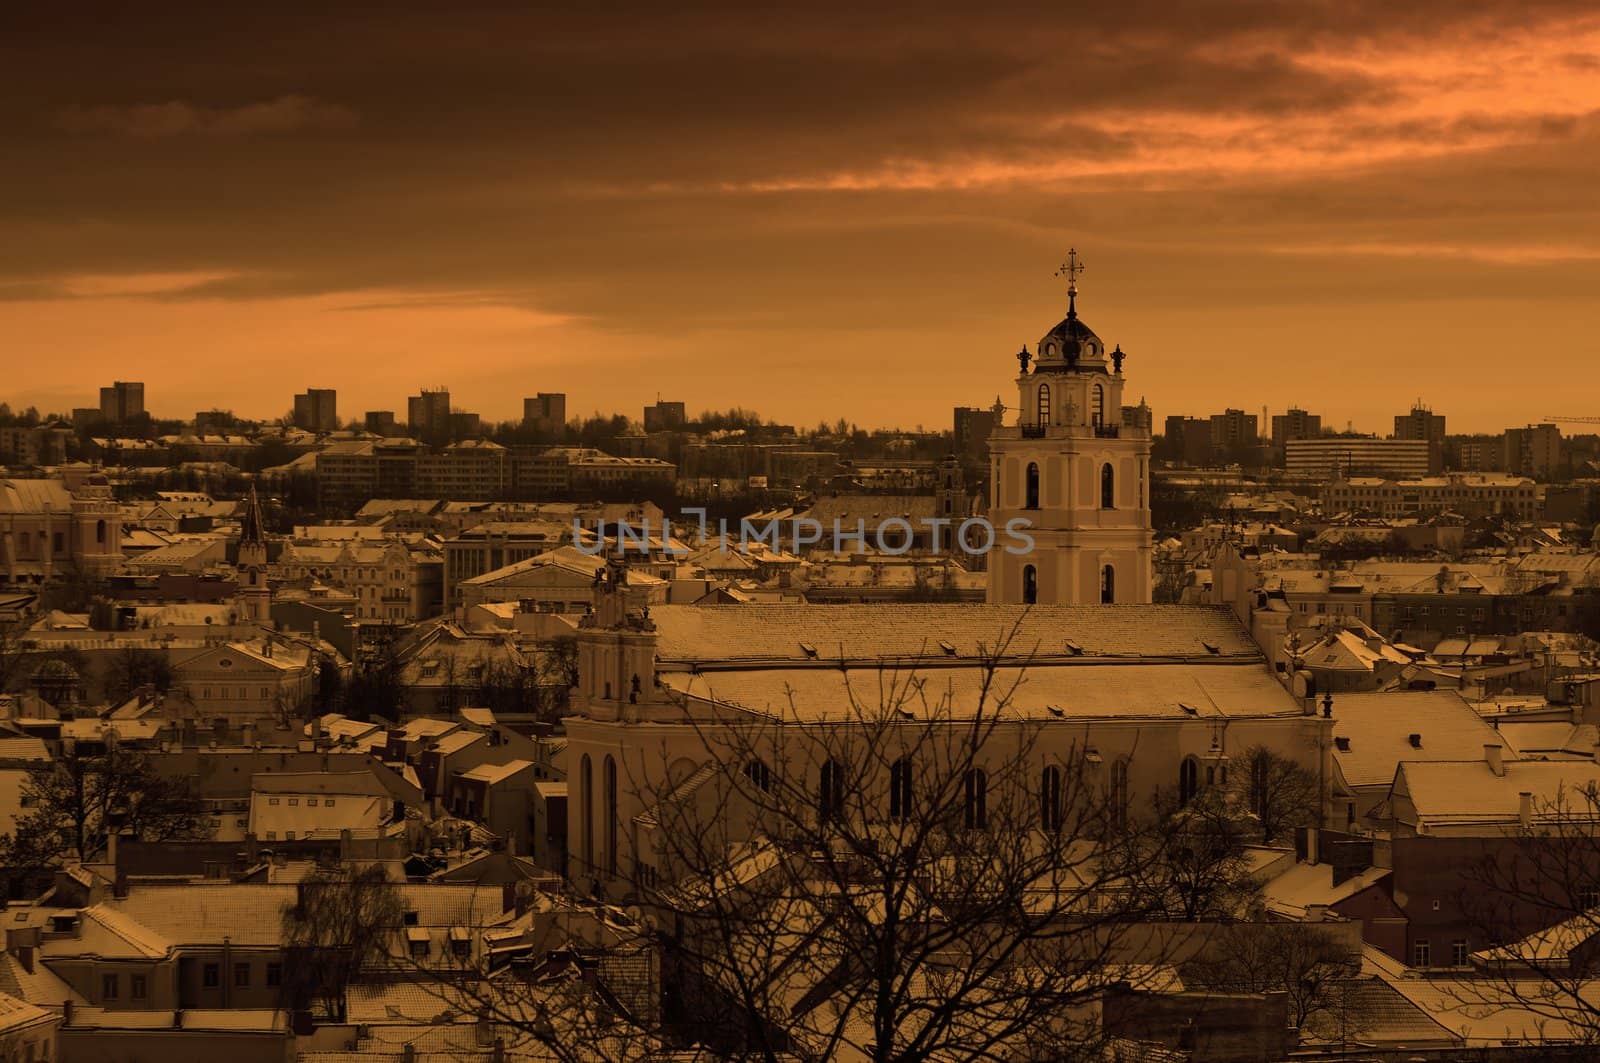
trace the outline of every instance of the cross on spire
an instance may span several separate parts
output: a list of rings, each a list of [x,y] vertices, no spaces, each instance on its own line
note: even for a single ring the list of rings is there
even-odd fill
[[[1074,248],[1070,248],[1067,257],[1055,273],[1055,277],[1067,277],[1069,300],[1069,316],[1075,316],[1075,298],[1077,291],[1077,278],[1085,269]]]

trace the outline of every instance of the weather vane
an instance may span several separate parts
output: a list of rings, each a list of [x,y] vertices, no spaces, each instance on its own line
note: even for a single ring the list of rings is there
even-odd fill
[[[1069,310],[1075,312],[1075,298],[1077,291],[1077,278],[1085,269],[1074,248],[1070,248],[1066,259],[1054,274],[1059,277],[1065,276],[1068,282]]]

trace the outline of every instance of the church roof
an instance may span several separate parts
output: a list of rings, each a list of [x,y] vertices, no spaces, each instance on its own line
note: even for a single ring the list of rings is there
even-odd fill
[[[949,665],[974,665],[1003,645],[1006,660],[1025,663],[1043,659],[1111,662],[1144,658],[1261,661],[1260,650],[1227,607],[1216,606],[1154,605],[992,605],[988,604],[824,605],[725,606],[655,605],[650,614],[659,633],[657,660],[709,667],[778,667],[866,659],[930,660]]]

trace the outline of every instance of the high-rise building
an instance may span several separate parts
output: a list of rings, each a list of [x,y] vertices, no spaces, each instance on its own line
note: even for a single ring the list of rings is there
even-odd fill
[[[367,431],[385,437],[395,437],[398,433],[398,427],[394,411],[380,410],[378,411],[366,411],[364,419],[364,426]]]
[[[432,390],[423,390],[419,395],[408,398],[408,427],[413,435],[422,438],[448,438],[450,431],[450,394],[448,390],[440,388]]]
[[[144,384],[140,382],[118,382],[110,386],[100,388],[100,403],[101,419],[105,422],[113,424],[124,424],[143,414],[145,410]]]
[[[992,603],[1053,604],[1148,603],[1152,600],[1152,543],[1148,485],[1151,438],[1148,430],[1121,422],[1124,355],[1119,348],[1108,354],[1100,338],[1076,316],[1076,288],[1070,271],[1068,315],[1042,337],[1030,372],[1026,348],[1018,356],[1019,421],[1016,425],[997,428],[991,438],[990,519],[1000,536],[1014,521],[1025,527],[1033,545],[1024,549],[1000,539],[990,554],[987,600]]]
[[[665,402],[659,400],[654,404],[643,409],[643,427],[646,432],[670,430],[683,427],[687,420],[685,402]]]
[[[1220,414],[1214,414],[1210,416],[1211,443],[1214,449],[1224,451],[1237,447],[1254,445],[1258,440],[1258,416],[1238,409],[1229,408]]]
[[[294,422],[297,427],[310,431],[329,432],[338,429],[336,389],[309,388],[305,393],[296,395],[294,399]]]
[[[1394,416],[1394,438],[1401,440],[1426,440],[1429,445],[1429,474],[1439,474],[1444,468],[1444,444],[1446,433],[1446,419],[1444,415],[1433,413],[1419,398],[1408,413]]]
[[[1212,464],[1214,457],[1210,419],[1171,415],[1165,419],[1162,446],[1163,458],[1188,466],[1206,466]]]
[[[1507,429],[1504,435],[1504,470],[1509,473],[1538,478],[1552,476],[1563,464],[1563,442],[1558,426],[1551,423]]]
[[[550,435],[559,435],[564,431],[566,424],[566,395],[562,393],[548,393],[540,392],[533,397],[524,399],[523,424]]]
[[[954,447],[957,454],[966,457],[979,457],[984,453],[987,442],[1001,418],[1003,406],[997,398],[995,407],[988,409],[969,407],[954,407],[953,412],[953,427]]]
[[[1322,433],[1322,425],[1321,416],[1298,408],[1289,408],[1283,414],[1275,415],[1271,418],[1271,442],[1280,449],[1284,443],[1292,439],[1310,439],[1319,437]]]

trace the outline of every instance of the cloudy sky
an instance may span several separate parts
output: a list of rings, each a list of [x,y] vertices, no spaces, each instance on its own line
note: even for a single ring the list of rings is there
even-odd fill
[[[289,5],[128,6],[96,18],[82,5],[37,5],[0,22],[0,399],[57,410],[91,403],[98,383],[141,378],[158,416],[217,406],[275,417],[305,385],[337,387],[343,416],[396,408],[421,386],[449,385],[458,406],[509,419],[535,390],[567,391],[570,412],[638,408],[659,394],[700,407],[748,406],[784,420],[947,426],[951,407],[1011,393],[1015,353],[1063,315],[1064,292],[1052,273],[1069,244],[1087,261],[1079,309],[1099,335],[1127,350],[1130,385],[1158,415],[1303,404],[1335,424],[1378,430],[1417,396],[1449,416],[1452,430],[1495,430],[1549,414],[1600,415],[1600,11],[1584,2],[1116,3],[1008,8],[972,4],[700,7],[387,5],[337,13]]]

